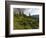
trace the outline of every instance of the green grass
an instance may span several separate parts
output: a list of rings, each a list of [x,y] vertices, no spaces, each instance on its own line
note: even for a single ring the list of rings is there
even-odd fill
[[[38,29],[39,27],[39,22],[34,19],[31,18],[33,17],[29,17],[25,16],[27,17],[21,16],[15,16],[14,14],[14,29]]]

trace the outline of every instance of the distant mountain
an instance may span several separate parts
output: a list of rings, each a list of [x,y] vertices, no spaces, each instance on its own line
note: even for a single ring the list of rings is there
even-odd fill
[[[39,20],[39,15],[32,15],[32,18],[35,19]]]
[[[39,18],[39,15],[32,15],[32,17]]]

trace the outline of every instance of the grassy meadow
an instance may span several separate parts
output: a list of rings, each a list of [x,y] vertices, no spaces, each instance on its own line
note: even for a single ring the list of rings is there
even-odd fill
[[[14,17],[14,30],[19,29],[19,30],[24,29],[38,29],[39,27],[39,16],[38,15],[34,16],[36,15],[32,16],[29,14],[29,16],[28,16],[24,14],[15,14]],[[38,17],[37,18],[37,16],[38,16]]]

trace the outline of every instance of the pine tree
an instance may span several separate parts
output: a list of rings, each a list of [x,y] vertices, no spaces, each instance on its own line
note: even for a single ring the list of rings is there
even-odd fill
[[[30,17],[30,12],[29,15]]]

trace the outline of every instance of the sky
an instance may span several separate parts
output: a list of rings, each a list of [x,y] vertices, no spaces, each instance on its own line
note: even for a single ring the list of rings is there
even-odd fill
[[[33,15],[39,15],[40,11],[39,13],[39,8],[15,8],[14,11],[16,12],[23,11],[25,15],[26,14],[28,16],[30,15],[28,14]],[[19,10],[18,11],[18,9],[19,9]]]
[[[30,15],[28,14],[33,15],[39,15],[39,8],[29,8],[31,9],[27,8],[29,10],[25,10],[24,13],[25,14],[28,16]]]

